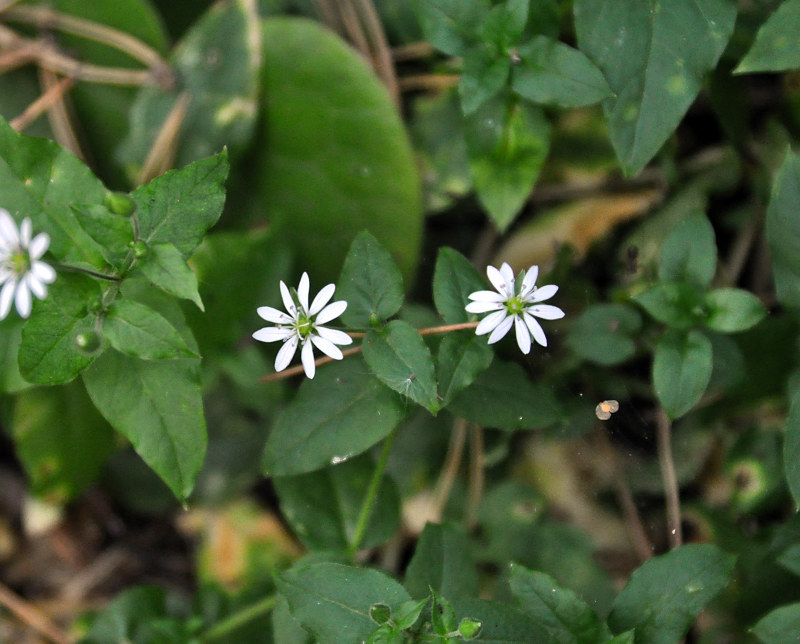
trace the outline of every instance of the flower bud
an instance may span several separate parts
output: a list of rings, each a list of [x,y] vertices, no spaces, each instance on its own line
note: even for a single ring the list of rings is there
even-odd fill
[[[78,334],[75,338],[75,343],[82,352],[89,353],[96,351],[100,346],[101,342],[98,333],[94,331],[87,331]]]
[[[131,242],[130,246],[136,259],[141,259],[145,258],[149,254],[149,250],[145,242],[140,240],[141,241]]]
[[[376,624],[383,624],[389,621],[391,614],[391,610],[389,606],[381,603],[376,603],[371,606],[369,612],[370,617]]]
[[[131,216],[135,211],[137,207],[136,203],[128,194],[121,192],[109,192],[106,194],[104,202],[109,211],[115,214],[127,217]]]
[[[465,617],[461,621],[458,628],[459,635],[465,640],[471,640],[476,638],[479,636],[482,629],[482,622],[474,619]]]

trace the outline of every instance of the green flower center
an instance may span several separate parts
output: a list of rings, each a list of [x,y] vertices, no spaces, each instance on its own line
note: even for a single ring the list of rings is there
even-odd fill
[[[526,307],[526,303],[519,298],[516,294],[515,296],[506,301],[505,305],[507,310],[509,314],[513,316],[517,316],[522,314]]]
[[[18,250],[7,258],[5,263],[6,263],[7,268],[17,275],[21,275],[27,272],[30,268],[30,263],[28,255],[20,250]]]
[[[298,332],[303,339],[307,338],[311,333],[313,326],[312,322],[310,318],[302,314],[299,318],[296,324],[296,328]]]

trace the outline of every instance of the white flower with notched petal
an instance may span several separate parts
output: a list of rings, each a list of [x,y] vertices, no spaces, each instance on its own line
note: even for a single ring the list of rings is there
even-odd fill
[[[21,318],[28,318],[32,308],[32,295],[43,300],[47,294],[47,286],[56,280],[56,272],[51,266],[40,260],[49,247],[50,239],[44,231],[32,238],[32,221],[26,217],[18,229],[15,221],[7,210],[0,208],[0,320],[5,319],[10,311],[13,302]]]
[[[266,342],[283,341],[283,345],[277,355],[275,362],[276,372],[286,368],[296,352],[298,345],[302,345],[301,358],[304,370],[308,378],[313,378],[315,374],[314,346],[333,359],[339,360],[344,357],[337,345],[348,345],[352,343],[352,338],[342,331],[320,326],[340,316],[347,307],[347,301],[337,301],[327,304],[335,292],[335,284],[329,284],[320,291],[309,306],[309,279],[307,273],[303,273],[296,292],[297,303],[283,281],[279,282],[283,302],[288,314],[274,308],[266,306],[257,308],[258,315],[264,319],[277,325],[260,329],[251,336],[259,341]]]
[[[477,336],[491,333],[488,340],[489,344],[495,343],[505,336],[514,324],[518,346],[523,353],[528,354],[531,348],[531,337],[542,346],[547,346],[547,340],[543,330],[536,318],[551,320],[563,318],[565,313],[558,307],[539,303],[551,298],[558,290],[557,285],[547,285],[537,288],[535,284],[538,276],[538,266],[532,266],[523,276],[518,293],[513,271],[507,263],[503,263],[499,270],[492,266],[487,266],[487,276],[497,291],[475,291],[468,296],[471,301],[465,308],[470,313],[490,313],[481,321],[476,329]]]

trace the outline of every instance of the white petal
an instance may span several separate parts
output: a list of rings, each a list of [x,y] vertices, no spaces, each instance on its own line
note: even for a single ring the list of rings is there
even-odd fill
[[[265,327],[258,330],[252,334],[252,337],[257,340],[263,342],[272,342],[281,340],[285,340],[295,333],[293,329],[287,328],[269,327]]]
[[[35,277],[32,273],[28,273],[23,278],[33,295],[34,295],[41,300],[45,298],[47,294],[47,287]]]
[[[506,319],[507,313],[504,309],[490,314],[481,321],[476,329],[476,335],[484,335],[492,331]]]
[[[20,228],[20,245],[24,248],[28,248],[30,244],[31,240],[32,232],[32,225],[31,221],[29,217],[25,217],[22,222]]]
[[[315,375],[315,369],[316,367],[313,352],[313,347],[312,343],[309,339],[305,339],[301,353],[301,358],[305,373],[309,379],[313,379]]]
[[[544,347],[547,347],[547,340],[544,332],[541,326],[535,318],[526,312],[524,312],[523,315],[524,320],[534,339],[537,343]]]
[[[314,299],[308,311],[309,316],[312,316],[322,310],[332,297],[335,290],[335,284],[328,284],[322,289],[320,291]]]
[[[0,210],[0,240],[2,240],[7,248],[14,248],[19,246],[19,235],[16,223],[8,211],[3,209],[4,210]]]
[[[290,292],[288,288],[283,281],[280,281],[280,291],[283,303],[286,310],[293,319],[297,317],[296,306],[293,300]]]
[[[486,270],[488,279],[498,292],[506,297],[511,295],[511,291],[508,290],[506,281],[499,270],[492,266],[487,266]]]
[[[30,243],[28,249],[31,260],[38,260],[48,249],[50,241],[49,235],[43,232],[36,235]]]
[[[536,281],[538,277],[538,266],[535,265],[530,267],[525,276],[523,280],[522,287],[520,294],[520,297],[524,298],[529,294],[535,285]]]
[[[500,272],[505,282],[508,294],[510,295],[514,293],[515,276],[512,268],[508,263],[504,262],[500,268]]]
[[[544,304],[531,306],[526,308],[527,312],[542,319],[553,320],[563,318],[565,314],[563,310],[558,307]]]
[[[294,321],[289,315],[275,308],[267,306],[262,306],[257,309],[258,315],[264,320],[278,324],[290,324]]]
[[[295,335],[287,340],[286,341],[278,352],[275,362],[275,371],[281,371],[286,368],[294,356],[298,343],[298,336]]]
[[[324,324],[334,319],[342,314],[347,309],[347,301],[341,300],[332,303],[323,308],[316,317],[315,324]]]
[[[24,280],[18,284],[15,296],[15,304],[17,311],[22,318],[28,318],[31,312],[32,304],[31,292],[26,282]]]
[[[342,331],[325,327],[314,327],[319,336],[337,345],[348,345],[353,343],[353,339],[346,333]]]
[[[13,277],[7,281],[0,292],[0,320],[5,319],[10,311],[11,305],[13,301],[13,297],[16,286],[16,278]]]
[[[301,277],[297,291],[299,302],[305,312],[309,312],[309,279],[308,275],[305,271]]]
[[[504,303],[500,302],[492,302],[476,301],[468,304],[465,308],[466,311],[472,313],[482,313],[499,310],[504,308]]]
[[[331,358],[338,360],[342,360],[343,356],[341,351],[335,344],[320,336],[312,335],[311,339],[314,345]]]
[[[44,284],[49,284],[54,282],[56,278],[56,271],[47,263],[40,261],[33,261],[30,272],[35,278]]]
[[[559,287],[551,284],[543,286],[534,291],[530,299],[531,302],[540,302],[551,298],[557,292]]]
[[[486,302],[503,302],[507,299],[505,295],[494,291],[483,290],[472,293],[468,296],[470,300]]]
[[[524,321],[518,316],[514,320],[515,331],[517,343],[520,349],[525,354],[529,354],[531,347],[531,335]]]
[[[510,329],[514,322],[514,316],[508,316],[497,326],[489,337],[488,342],[490,345],[498,341],[504,337]]]

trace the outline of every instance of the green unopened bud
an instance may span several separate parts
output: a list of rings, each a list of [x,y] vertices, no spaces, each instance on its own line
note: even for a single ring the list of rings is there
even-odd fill
[[[465,640],[471,640],[476,638],[480,635],[482,628],[482,622],[471,618],[463,618],[460,623],[458,629],[459,635]]]
[[[370,617],[376,624],[383,624],[389,621],[391,617],[391,610],[389,606],[381,603],[376,603],[371,606],[369,612]]]
[[[131,216],[135,211],[137,207],[136,203],[128,194],[121,192],[108,192],[105,197],[104,203],[108,210],[115,214],[127,217]]]
[[[100,337],[95,331],[87,331],[78,334],[75,338],[75,343],[82,352],[89,353],[96,351],[100,346],[101,342]]]
[[[140,240],[141,241],[131,242],[129,245],[131,248],[136,259],[141,259],[145,258],[149,254],[149,250],[145,242]]]

